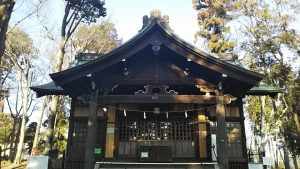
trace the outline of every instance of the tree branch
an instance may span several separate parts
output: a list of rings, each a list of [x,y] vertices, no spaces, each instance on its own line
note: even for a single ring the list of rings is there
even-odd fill
[[[20,20],[6,32],[6,35],[10,33],[16,26],[17,28],[17,24],[18,25],[25,20],[30,17],[40,9],[41,9],[41,8],[46,0],[44,1],[39,1],[39,4],[37,4],[35,9],[31,12],[25,16]]]
[[[13,114],[11,106],[9,101],[7,97],[5,98],[9,108],[10,112],[12,118],[15,118],[15,115]]]
[[[67,22],[67,18],[69,14],[71,7],[69,3],[69,1],[66,5],[65,9],[65,13],[63,18],[62,23],[61,36],[64,37],[65,37],[66,33],[66,28],[68,24]]]
[[[81,17],[77,22],[73,29],[69,32],[68,40],[70,37],[74,32],[82,20],[84,18]]]

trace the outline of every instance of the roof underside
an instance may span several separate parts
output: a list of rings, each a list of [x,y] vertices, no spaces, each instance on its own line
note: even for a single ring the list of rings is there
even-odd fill
[[[69,93],[63,89],[59,86],[56,86],[54,82],[53,81],[43,85],[35,86],[31,87],[31,89],[35,91],[38,98],[46,95],[71,95],[71,93]],[[284,92],[284,89],[272,86],[262,83],[259,84],[261,85],[252,87],[246,94],[247,95],[254,95],[258,96],[263,95],[268,95],[272,97],[276,96],[279,92],[280,93]]]

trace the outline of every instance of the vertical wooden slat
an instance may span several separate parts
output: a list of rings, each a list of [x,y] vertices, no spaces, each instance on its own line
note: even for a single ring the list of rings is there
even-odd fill
[[[217,99],[216,113],[217,119],[217,153],[218,161],[220,169],[228,169],[229,167],[228,160],[227,141],[227,137],[226,124],[225,120],[226,110],[224,98],[223,96],[218,96]]]

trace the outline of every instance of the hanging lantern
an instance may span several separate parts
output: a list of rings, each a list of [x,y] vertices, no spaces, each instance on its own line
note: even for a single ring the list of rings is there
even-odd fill
[[[160,114],[160,108],[159,107],[155,107],[153,110],[153,113],[156,114]]]

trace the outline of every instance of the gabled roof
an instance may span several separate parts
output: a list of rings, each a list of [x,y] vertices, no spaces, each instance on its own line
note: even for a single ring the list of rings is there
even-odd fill
[[[263,77],[263,75],[245,69],[231,64],[214,57],[196,48],[192,45],[181,39],[170,29],[159,19],[154,19],[151,23],[143,28],[138,34],[128,41],[116,49],[94,60],[78,66],[56,73],[50,75],[56,85],[62,86],[66,84],[84,77],[90,74],[98,72],[114,65],[120,62],[124,59],[127,59],[132,56],[136,53],[144,48],[149,45],[155,45],[157,42],[164,46],[194,62],[206,68],[221,74],[225,74],[236,80],[241,81],[252,86],[258,85],[260,81]],[[93,55],[98,55],[96,54],[90,54]]]
[[[75,62],[66,70],[56,73],[50,74],[53,82],[38,86],[31,87],[32,90],[36,91],[38,96],[49,95],[68,95],[75,96],[89,91],[92,81],[100,85],[135,85],[137,86],[153,84],[158,85],[199,85],[199,78],[215,86],[219,86],[219,82],[223,81],[224,92],[238,96],[251,95],[274,95],[282,91],[282,89],[269,86],[260,83],[264,75],[245,69],[241,66],[233,59],[218,59],[215,54],[209,54],[200,50],[177,36],[170,28],[165,18],[151,16],[150,19],[143,17],[143,27],[138,34],[122,45],[114,50],[106,54],[88,53],[81,53],[76,58],[89,58],[79,63]],[[119,71],[125,60],[132,63],[134,67],[131,69],[134,73],[128,76]],[[153,69],[154,63],[157,63],[155,69],[169,77],[165,80],[163,75],[158,79],[150,73]],[[185,76],[181,75],[185,68],[185,62],[189,61],[191,74]],[[155,54],[154,47],[159,47],[160,51]],[[144,81],[145,74],[148,79]]]

